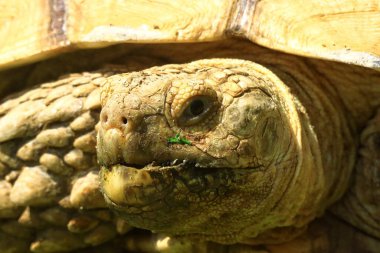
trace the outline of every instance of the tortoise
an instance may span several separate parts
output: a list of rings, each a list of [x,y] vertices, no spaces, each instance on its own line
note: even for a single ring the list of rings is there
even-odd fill
[[[376,111],[380,104],[379,30],[380,8],[378,2],[280,1],[178,1],[72,1],[42,1],[38,4],[24,3],[2,3],[5,26],[1,30],[10,34],[2,41],[0,64],[5,69],[1,74],[3,102],[0,106],[0,252],[302,252],[376,252],[380,246],[379,199],[379,163],[380,113]],[[78,50],[79,47],[102,47],[121,42],[131,42],[100,49]],[[19,25],[26,28],[13,34]]]

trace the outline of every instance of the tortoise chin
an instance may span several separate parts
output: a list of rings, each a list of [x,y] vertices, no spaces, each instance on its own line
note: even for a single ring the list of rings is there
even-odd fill
[[[226,242],[225,237],[229,234],[232,240],[236,240],[229,225],[233,223],[235,219],[240,219],[245,209],[235,209],[236,205],[244,206],[247,196],[242,195],[241,188],[247,187],[252,181],[252,175],[259,172],[253,168],[248,169],[204,168],[199,173],[199,168],[187,162],[174,165],[162,166],[148,165],[142,168],[138,168],[122,165],[117,165],[101,168],[102,191],[109,205],[121,216],[134,226],[160,232],[195,237],[201,234],[203,239],[219,240],[214,237],[223,237],[222,241]],[[260,199],[264,198],[265,192],[263,185],[260,189],[261,195]],[[252,204],[245,204],[246,208]]]

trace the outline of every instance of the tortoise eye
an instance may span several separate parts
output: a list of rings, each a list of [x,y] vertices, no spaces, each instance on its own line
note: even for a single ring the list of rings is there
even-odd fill
[[[183,130],[189,131],[193,133],[205,131],[215,126],[216,120],[216,116],[221,106],[221,102],[216,89],[214,87],[207,85],[201,80],[177,80],[172,83],[168,90],[165,103],[166,105],[166,115],[170,122],[172,122],[174,126],[179,127]]]
[[[202,121],[206,119],[215,108],[214,104],[215,100],[213,97],[205,96],[196,96],[192,98],[191,98],[185,102],[179,115],[177,122],[179,126],[191,126],[201,122]]]
[[[205,103],[200,99],[194,99],[190,104],[188,108],[190,114],[194,116],[197,116],[201,114],[205,111]]]

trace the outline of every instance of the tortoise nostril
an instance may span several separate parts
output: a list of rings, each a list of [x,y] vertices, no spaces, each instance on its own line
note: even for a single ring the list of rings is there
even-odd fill
[[[111,128],[122,130],[122,128],[124,132],[125,128],[129,127],[130,123],[131,123],[129,118],[128,120],[128,117],[120,115],[118,112],[112,112],[102,111],[100,117],[100,121],[102,125],[105,129],[113,129]]]
[[[105,123],[109,122],[108,121],[108,116],[105,112],[102,116],[102,121]]]

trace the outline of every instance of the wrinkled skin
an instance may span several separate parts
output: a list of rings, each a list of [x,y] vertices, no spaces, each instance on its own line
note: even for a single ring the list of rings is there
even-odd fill
[[[318,111],[318,121],[308,117],[304,94],[293,96],[304,91],[286,75],[275,75],[272,71],[253,63],[230,59],[216,59],[196,62],[185,65],[170,65],[146,70],[142,72],[113,76],[102,89],[102,108],[97,148],[98,161],[102,168],[101,173],[102,189],[111,206],[132,225],[158,232],[190,238],[209,240],[228,244],[247,241],[255,237],[258,242],[261,235],[269,236],[278,227],[291,231],[301,231],[308,222],[322,213],[327,206],[341,196],[348,184],[348,177],[353,167],[353,159],[343,159],[343,148],[347,157],[354,157],[354,143],[348,125],[339,108],[334,108],[329,100],[313,104]],[[339,131],[324,129],[325,134],[335,134],[340,141],[318,140],[316,132],[330,119],[333,124],[343,124]],[[192,145],[168,144],[167,139],[179,133],[190,141]],[[324,158],[320,154],[325,146],[333,147],[330,157]],[[320,90],[306,90],[307,96],[316,98]],[[281,241],[285,235],[281,235],[276,241]],[[290,90],[283,82],[290,84]]]
[[[104,192],[115,205],[123,208],[116,208],[123,214],[125,209],[127,219],[133,225],[155,231],[202,238],[219,242],[234,243],[241,239],[241,229],[246,229],[243,233],[252,235],[276,224],[275,220],[285,218],[267,214],[263,211],[271,209],[279,200],[277,193],[269,193],[274,188],[279,188],[281,192],[288,183],[283,179],[281,183],[276,182],[276,170],[284,170],[285,165],[296,164],[297,155],[296,146],[291,143],[292,128],[277,125],[286,117],[278,106],[280,98],[264,85],[266,77],[258,71],[255,77],[248,78],[244,73],[237,75],[233,60],[229,60],[232,74],[225,74],[222,68],[208,68],[207,64],[196,66],[188,65],[188,73],[170,74],[170,68],[181,70],[179,66],[170,66],[160,69],[123,76],[115,76],[103,90],[103,106],[98,141],[98,162],[106,168],[102,170]],[[168,144],[167,139],[179,132],[190,141],[192,145]],[[157,163],[140,170],[121,166],[112,167],[110,172],[106,167],[119,164],[143,166],[153,162]],[[255,224],[255,229],[250,228],[253,219],[262,220],[262,224]],[[171,163],[177,159],[180,165],[162,166]],[[196,111],[196,103],[202,103],[200,111]],[[242,68],[241,71],[248,73],[249,69]],[[224,63],[216,60],[215,65]],[[192,110],[200,115],[193,116]],[[281,221],[286,225],[290,221]]]
[[[7,252],[137,252],[293,252],[377,252],[379,247],[378,191],[380,116],[372,117],[380,104],[380,76],[378,72],[358,67],[291,56],[257,47],[248,42],[232,40],[226,42],[184,45],[137,45],[98,50],[96,56],[72,53],[72,63],[53,59],[42,63],[35,70],[31,83],[44,83],[43,73],[61,71],[63,66],[75,71],[102,63],[114,54],[124,66],[91,73],[73,74],[6,98],[0,106],[0,252]],[[114,213],[108,210],[99,189],[95,145],[97,131],[102,141],[98,143],[98,159],[102,164],[103,190]],[[197,59],[223,57],[248,60],[209,60],[188,64],[157,67],[140,72],[108,76],[120,72],[128,72],[170,62],[186,63]],[[167,140],[178,133],[192,145],[168,144]],[[164,233],[164,235],[131,228],[132,224]],[[210,112],[203,115],[199,101],[192,105],[194,94]],[[192,94],[185,88],[199,84],[199,90]],[[100,92],[106,113],[100,114]],[[19,80],[25,80],[24,72],[17,72]],[[91,57],[91,63],[82,60]]]

